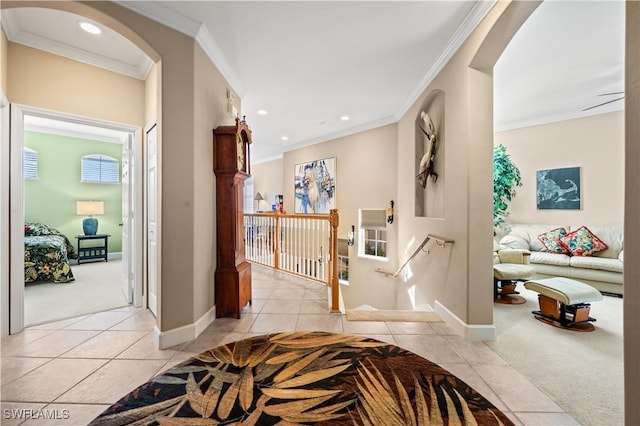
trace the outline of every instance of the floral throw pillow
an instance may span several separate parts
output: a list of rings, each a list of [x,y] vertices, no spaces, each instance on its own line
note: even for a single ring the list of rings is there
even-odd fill
[[[589,256],[601,251],[605,250],[608,248],[607,244],[602,241],[585,226],[583,226],[574,231],[569,233],[564,236],[560,237],[560,241],[569,251],[574,256]]]
[[[567,234],[566,228],[557,228],[542,234],[538,235],[538,239],[543,245],[547,250],[547,252],[553,253],[568,254],[569,250],[560,242],[560,238]]]

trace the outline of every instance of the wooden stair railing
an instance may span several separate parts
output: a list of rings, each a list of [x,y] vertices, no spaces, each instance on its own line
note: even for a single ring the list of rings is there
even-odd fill
[[[331,287],[331,312],[339,312],[339,292],[337,246],[338,242],[337,233],[339,222],[338,209],[332,209],[328,215],[312,214],[288,214],[277,212],[250,214],[244,214],[245,256],[248,261],[264,265],[274,269],[322,282]]]

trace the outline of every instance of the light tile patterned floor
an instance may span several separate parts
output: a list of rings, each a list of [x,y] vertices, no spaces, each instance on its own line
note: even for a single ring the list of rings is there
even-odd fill
[[[154,316],[148,311],[129,307],[27,328],[21,333],[0,340],[0,396],[1,400],[0,425],[84,425],[122,396],[160,372],[207,349],[248,337],[279,331],[310,330],[359,334],[400,346],[439,364],[475,388],[519,425],[574,425],[578,423],[542,392],[482,342],[468,342],[457,336],[445,323],[349,322],[344,315],[328,313],[326,288],[320,284],[292,277],[253,266],[253,305],[246,308],[241,320],[226,318],[217,319],[195,340],[167,350],[156,350],[153,341]]]

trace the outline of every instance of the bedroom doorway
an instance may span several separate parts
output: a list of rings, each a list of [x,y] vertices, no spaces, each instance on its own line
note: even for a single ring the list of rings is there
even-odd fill
[[[10,275],[10,333],[17,333],[26,326],[128,305],[143,306],[142,271],[142,230],[135,224],[143,222],[134,219],[142,213],[141,168],[142,137],[140,128],[19,105],[12,105],[11,158],[11,271],[19,271]],[[70,283],[37,283],[37,292],[26,289],[24,274],[24,235],[23,228],[26,216],[25,189],[23,162],[26,130],[50,135],[54,138],[65,137],[73,141],[94,140],[119,144],[120,155],[115,158],[122,161],[122,194],[116,202],[111,202],[111,210],[122,204],[114,220],[104,220],[106,215],[99,217],[104,223],[104,233],[113,234],[121,243],[118,252],[109,251],[107,262],[77,264],[71,259],[71,269],[76,279]],[[77,235],[82,234],[81,217],[76,215],[75,201],[66,200],[67,217],[55,222],[65,230],[64,234],[77,252]],[[68,306],[63,309],[50,307],[50,299],[55,307],[60,305],[57,300]],[[88,291],[88,282],[95,291]],[[43,309],[48,311],[46,315],[38,312]],[[100,291],[105,296],[96,296]],[[76,193],[71,198],[80,197]]]

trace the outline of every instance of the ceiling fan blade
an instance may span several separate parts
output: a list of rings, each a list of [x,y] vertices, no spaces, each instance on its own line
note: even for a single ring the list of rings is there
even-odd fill
[[[624,91],[620,92],[615,92],[599,94],[596,96],[608,96],[615,95],[624,94]]]
[[[624,99],[624,96],[611,100],[586,108],[582,110],[583,112],[608,104],[614,102]]]

